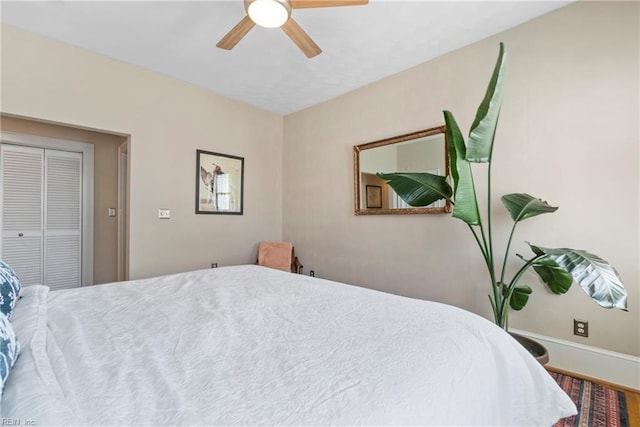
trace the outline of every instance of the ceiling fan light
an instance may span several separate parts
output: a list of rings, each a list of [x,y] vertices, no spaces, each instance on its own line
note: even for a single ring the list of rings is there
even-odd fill
[[[255,0],[250,2],[245,2],[247,13],[251,20],[258,25],[268,28],[276,28],[281,26],[289,19],[290,11],[290,7],[287,1],[271,0]]]

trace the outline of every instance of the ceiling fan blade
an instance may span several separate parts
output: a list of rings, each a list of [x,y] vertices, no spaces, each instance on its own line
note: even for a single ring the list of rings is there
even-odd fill
[[[369,0],[290,0],[291,7],[295,9],[302,8],[313,8],[330,7],[347,6],[364,5],[368,4]]]
[[[319,47],[301,27],[290,17],[281,28],[289,37],[302,51],[309,59],[321,53],[322,51]]]
[[[219,48],[223,49],[230,50],[254,27],[255,23],[246,15],[242,20],[225,35],[216,45]]]

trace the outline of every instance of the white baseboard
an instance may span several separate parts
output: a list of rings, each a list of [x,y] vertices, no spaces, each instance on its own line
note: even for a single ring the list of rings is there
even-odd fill
[[[515,329],[509,329],[512,332],[535,339],[546,347],[550,356],[549,366],[595,378],[636,390],[640,390],[640,357],[584,345],[564,340]]]

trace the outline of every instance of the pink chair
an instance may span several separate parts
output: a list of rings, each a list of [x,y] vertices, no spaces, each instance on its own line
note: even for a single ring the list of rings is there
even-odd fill
[[[295,273],[302,274],[303,266],[295,255],[293,245],[291,242],[260,242],[258,250],[258,265]]]

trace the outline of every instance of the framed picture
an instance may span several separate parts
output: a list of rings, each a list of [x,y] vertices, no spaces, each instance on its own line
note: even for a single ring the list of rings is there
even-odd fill
[[[230,214],[243,215],[243,186],[244,158],[240,157],[201,150],[197,150],[196,173],[196,214]]]
[[[366,208],[382,208],[382,186],[366,185]]]

